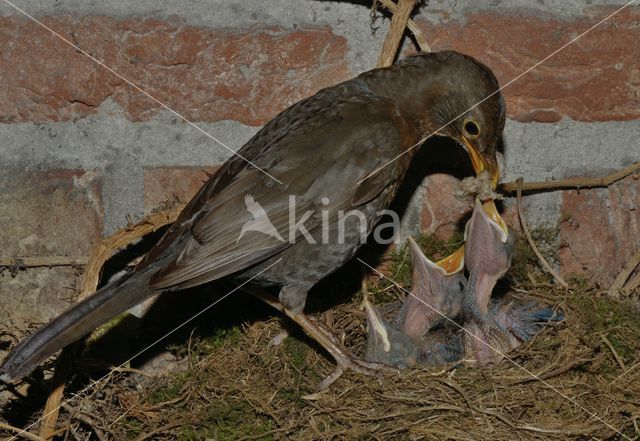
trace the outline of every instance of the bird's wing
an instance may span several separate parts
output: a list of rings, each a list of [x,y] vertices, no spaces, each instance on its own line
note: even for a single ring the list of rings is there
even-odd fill
[[[394,103],[384,99],[366,95],[347,95],[328,89],[283,112],[253,137],[238,153],[282,182],[282,185],[237,156],[232,158],[216,173],[187,206],[174,225],[151,253],[144,266],[165,250],[175,246],[176,258],[155,274],[151,284],[153,288],[186,287],[198,285],[247,268],[270,257],[295,243],[301,234],[289,237],[290,212],[295,211],[294,219],[299,219],[309,210],[312,216],[303,224],[310,233],[321,225],[321,211],[328,211],[330,218],[335,219],[339,210],[349,210],[374,198],[391,184],[405,162],[399,161],[366,179],[369,174],[391,159],[410,143],[405,123],[401,119]],[[249,192],[255,201],[263,207],[271,223],[285,240],[258,232],[249,232],[238,241],[242,226],[253,218],[246,208],[245,199]],[[295,207],[290,203],[290,197],[294,197]]]

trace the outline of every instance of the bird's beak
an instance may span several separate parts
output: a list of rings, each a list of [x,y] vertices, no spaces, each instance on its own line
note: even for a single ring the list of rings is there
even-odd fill
[[[383,348],[381,349],[386,353],[390,352],[391,347],[387,327],[379,312],[368,300],[365,296],[364,303],[368,325],[369,342],[373,344],[377,349]]]
[[[435,264],[444,269],[446,275],[450,275],[458,272],[462,270],[464,266],[464,245],[457,250],[452,254],[437,262]]]
[[[462,137],[463,145],[469,156],[476,175],[478,175],[484,171],[488,171],[491,181],[492,189],[496,190],[499,180],[499,171],[495,156],[482,154],[475,141]],[[435,263],[444,269],[448,274],[452,274],[461,270],[464,266],[464,245],[451,255]],[[503,237],[508,237],[508,229],[505,222],[499,214],[493,200],[490,199],[482,202],[484,210],[493,222],[497,224],[503,232]]]
[[[463,137],[462,138],[463,144],[470,157],[476,176],[485,170],[490,174],[492,189],[496,190],[499,180],[499,171],[495,155],[483,155],[476,142]]]
[[[470,157],[476,176],[486,170],[490,175],[492,189],[496,190],[499,180],[499,171],[495,155],[483,155],[478,147],[476,142],[463,137],[463,143]],[[485,211],[494,222],[500,226],[504,233],[505,237],[509,234],[506,224],[499,214],[493,200],[487,200],[482,202],[483,207]]]

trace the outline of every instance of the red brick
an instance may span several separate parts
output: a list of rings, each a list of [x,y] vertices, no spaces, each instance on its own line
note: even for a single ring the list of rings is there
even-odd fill
[[[324,26],[289,30],[277,27],[230,30],[217,30],[170,23],[154,19],[121,19],[97,16],[40,17],[41,21],[155,97],[191,120],[211,122],[230,118],[251,125],[263,124],[289,105],[318,90],[350,77],[346,61],[347,41]],[[162,110],[160,106],[32,21],[18,17],[0,17],[0,72],[0,121],[59,121],[72,120],[92,114],[106,98],[111,97],[122,106],[131,120],[147,120]]]
[[[561,226],[562,247],[560,251],[560,258],[564,274],[580,274],[587,275],[608,287],[622,268],[640,248],[640,176],[631,176],[606,189],[598,189],[563,192],[563,216]]]
[[[503,90],[510,118],[520,121],[556,122],[565,116],[580,121],[628,120],[640,118],[640,26],[640,7],[629,7],[508,86]],[[560,20],[549,17],[481,12],[468,15],[464,22],[449,22],[435,26],[418,19],[433,50],[453,49],[472,55],[486,64],[494,71],[501,85],[504,85],[585,31],[616,9],[611,7],[595,7],[587,10],[586,16],[571,20]]]
[[[437,238],[447,239],[456,231],[463,231],[465,219],[473,207],[470,202],[456,198],[455,194],[459,187],[460,180],[452,175],[441,173],[430,174],[426,179],[426,191],[421,220],[421,231],[426,234],[435,234]]]
[[[93,244],[100,239],[102,231],[103,207],[101,194],[102,176],[93,171],[71,170],[31,171],[4,169],[0,177],[0,231],[0,252],[3,257],[28,256],[87,256]]]
[[[217,165],[207,167],[160,167],[145,169],[144,174],[144,211],[145,215],[150,213],[155,209],[166,208],[169,206],[173,206],[177,203],[186,203],[194,196],[208,178],[207,173],[212,173],[217,169]]]

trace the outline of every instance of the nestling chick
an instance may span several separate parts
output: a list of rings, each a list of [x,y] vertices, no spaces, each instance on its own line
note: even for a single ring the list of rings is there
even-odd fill
[[[468,357],[473,358],[480,365],[488,365],[500,358],[503,354],[529,340],[542,329],[546,323],[563,320],[563,314],[550,308],[541,308],[534,302],[525,303],[511,299],[491,300],[492,291],[497,281],[506,273],[511,263],[512,241],[505,226],[494,221],[480,202],[476,201],[474,211],[466,229],[465,263],[469,273],[468,281],[461,272],[451,275],[446,275],[422,253],[415,241],[409,240],[413,258],[413,288],[402,305],[397,321],[398,327],[391,326],[371,304],[365,303],[369,325],[369,336],[367,354],[368,360],[402,368],[415,363],[432,366],[461,360]]]

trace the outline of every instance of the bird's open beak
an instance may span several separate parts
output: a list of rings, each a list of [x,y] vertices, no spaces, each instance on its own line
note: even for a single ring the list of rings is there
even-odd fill
[[[463,137],[463,142],[465,149],[468,153],[474,170],[477,175],[486,170],[490,175],[492,189],[496,190],[499,180],[499,172],[495,157],[484,157],[474,142]],[[441,267],[449,274],[455,273],[463,269],[464,265],[464,246],[462,246],[451,255],[435,263]],[[508,234],[508,229],[505,222],[499,214],[493,200],[489,199],[481,202],[485,211],[494,222],[500,226],[504,233],[505,238]]]

